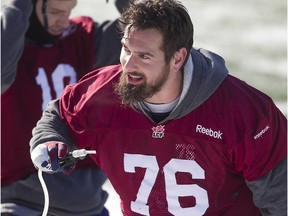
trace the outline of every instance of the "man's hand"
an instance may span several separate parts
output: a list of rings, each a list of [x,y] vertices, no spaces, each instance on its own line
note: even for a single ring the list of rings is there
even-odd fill
[[[68,174],[72,172],[75,167],[76,163],[72,161],[70,162],[61,163],[61,159],[62,161],[67,155],[68,157],[68,150],[67,145],[61,142],[53,141],[43,144],[38,145],[33,151],[32,150],[31,157],[32,161],[37,168],[43,171],[48,173],[63,172],[64,174]]]

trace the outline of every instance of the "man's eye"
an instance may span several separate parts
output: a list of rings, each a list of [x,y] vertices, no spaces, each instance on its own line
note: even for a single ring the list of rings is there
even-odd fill
[[[140,57],[142,59],[148,59],[150,58],[146,55],[145,54],[141,54]]]
[[[50,12],[51,15],[58,15],[60,13],[58,12]]]

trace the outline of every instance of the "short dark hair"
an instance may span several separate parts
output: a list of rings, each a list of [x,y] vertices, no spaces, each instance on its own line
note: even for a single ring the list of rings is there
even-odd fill
[[[126,11],[121,15],[119,22],[120,29],[122,34],[124,34],[125,29],[128,28],[128,32],[131,28],[142,29],[155,28],[159,30],[163,36],[163,50],[165,54],[165,61],[168,63],[171,59],[176,51],[185,46],[187,53],[186,62],[189,56],[190,50],[193,45],[193,34],[194,32],[193,25],[187,10],[178,0],[133,0],[130,4]]]

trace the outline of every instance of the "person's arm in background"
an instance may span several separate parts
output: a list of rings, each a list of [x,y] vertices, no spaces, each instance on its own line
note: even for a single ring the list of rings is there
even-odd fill
[[[120,35],[117,26],[118,20],[114,20],[116,21],[107,21],[99,25],[99,23],[95,23],[94,25],[95,45],[95,53],[94,66],[93,64],[94,69],[99,68],[103,66],[111,65],[120,63],[119,60],[121,50]],[[131,0],[114,0],[115,5],[120,14],[121,13],[122,13],[128,5],[130,1]]]
[[[13,0],[9,2],[9,5],[4,5],[1,9],[2,14],[1,15],[1,93],[5,92],[12,84],[14,82],[16,75],[18,62],[23,52],[25,39],[25,34],[29,26],[29,18],[31,14],[32,10],[32,4],[31,0]]]
[[[123,13],[124,11],[127,7],[130,1],[131,0],[114,0],[114,3],[116,7],[119,12],[119,13]]]

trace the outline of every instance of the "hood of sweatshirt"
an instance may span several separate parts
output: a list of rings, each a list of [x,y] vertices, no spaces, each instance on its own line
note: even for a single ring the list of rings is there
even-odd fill
[[[207,100],[215,91],[226,77],[228,74],[228,69],[226,68],[224,59],[220,56],[214,53],[204,49],[194,49],[194,47],[191,51],[191,55],[186,64],[184,68],[184,74],[183,87],[178,104],[173,110],[168,117],[164,119],[161,123],[168,121],[168,120],[180,118],[191,112]],[[139,103],[135,106],[148,116],[149,116],[149,112],[144,108],[143,103]]]

